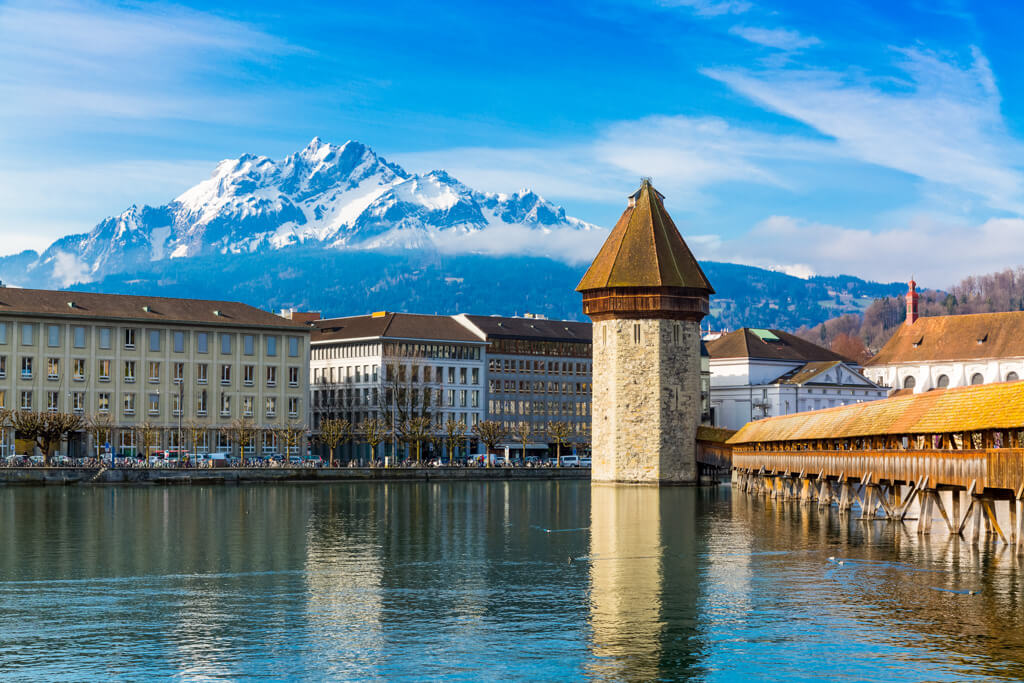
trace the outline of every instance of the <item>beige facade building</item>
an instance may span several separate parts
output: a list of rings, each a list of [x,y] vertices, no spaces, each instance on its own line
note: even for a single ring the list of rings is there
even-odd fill
[[[697,482],[696,433],[702,416],[700,333],[700,320],[708,313],[708,298],[713,289],[664,208],[661,196],[646,179],[639,190],[630,197],[629,204],[577,288],[583,295],[583,310],[593,321],[593,481],[653,483]]]
[[[114,425],[112,451],[131,456],[140,448],[137,427],[145,422],[156,430],[155,448],[192,448],[188,434],[191,425],[197,434],[195,450],[200,453],[230,448],[230,436],[219,429],[239,418],[249,419],[263,432],[247,451],[280,452],[271,428],[307,422],[310,326],[241,303],[124,295],[0,288],[0,405],[15,410],[109,416]],[[59,449],[74,458],[96,452],[85,431],[71,436]],[[18,440],[12,428],[0,432],[3,453],[27,453],[32,445]]]

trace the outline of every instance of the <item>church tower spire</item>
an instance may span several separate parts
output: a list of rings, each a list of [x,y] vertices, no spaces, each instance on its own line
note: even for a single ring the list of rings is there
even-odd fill
[[[707,313],[713,288],[663,205],[663,197],[646,178],[637,192],[630,196],[628,205],[576,289],[583,295],[583,310],[593,323],[592,480],[597,481],[665,483],[696,482],[696,431],[701,415],[700,376],[700,321]]]

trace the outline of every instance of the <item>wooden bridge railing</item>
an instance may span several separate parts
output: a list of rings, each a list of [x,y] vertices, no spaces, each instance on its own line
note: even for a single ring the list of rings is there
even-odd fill
[[[820,472],[827,478],[844,477],[863,480],[869,473],[874,481],[917,482],[928,476],[931,486],[953,486],[967,488],[974,482],[979,491],[983,489],[1004,489],[1016,493],[1024,483],[1024,448],[994,448],[971,450],[925,449],[903,450],[853,450],[837,451],[815,450],[791,451],[758,451],[747,449],[734,449],[732,453],[732,466],[736,469],[758,471],[763,467],[766,471],[817,476]]]

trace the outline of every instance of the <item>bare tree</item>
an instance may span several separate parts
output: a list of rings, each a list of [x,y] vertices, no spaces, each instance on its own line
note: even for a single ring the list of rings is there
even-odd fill
[[[512,430],[513,435],[520,443],[522,447],[522,454],[524,465],[527,455],[527,445],[533,433],[533,428],[531,423],[527,421],[521,421],[514,424]]]
[[[486,466],[490,467],[490,455],[497,444],[506,437],[506,430],[501,422],[492,420],[485,420],[478,423],[473,427],[472,432],[485,446],[487,454],[486,461]]]
[[[89,416],[86,421],[86,429],[92,438],[97,458],[100,458],[100,450],[101,444],[112,441],[114,422],[109,413],[94,413]]]
[[[159,435],[159,428],[151,423],[147,421],[135,425],[133,428],[137,438],[137,442],[142,445],[142,457],[147,465],[149,462],[150,450],[157,442]],[[138,457],[138,450],[135,455]]]
[[[335,451],[338,446],[350,440],[352,436],[352,427],[348,420],[329,418],[321,422],[318,439],[329,448],[329,465],[334,468],[335,462]]]
[[[402,439],[407,443],[415,448],[416,458],[417,463],[421,463],[421,445],[424,440],[428,439],[432,431],[432,423],[429,417],[421,416],[416,417],[411,417],[406,420],[399,426],[401,433]]]
[[[85,423],[83,418],[74,414],[55,412],[36,413],[20,411],[13,414],[11,418],[12,424],[17,432],[34,441],[43,453],[44,464],[50,466],[50,451],[55,441],[59,443],[61,439],[72,432],[83,430]]]
[[[461,420],[456,420],[450,417],[445,423],[444,427],[445,431],[445,442],[448,448],[449,456],[449,463],[453,463],[454,454],[460,442],[464,440],[465,434],[467,427],[465,422]]]
[[[378,445],[383,441],[389,429],[380,417],[372,417],[363,421],[361,428],[363,439],[370,447],[370,458],[371,462],[376,459]]]
[[[571,426],[568,422],[560,421],[549,421],[547,427],[547,432],[550,438],[556,441],[556,466],[561,467],[561,453],[562,445],[567,443],[572,434]]]
[[[302,423],[294,422],[289,423],[274,428],[274,433],[285,448],[284,456],[286,464],[290,462],[290,455],[291,449],[299,446],[305,433],[305,427]]]
[[[245,447],[254,441],[256,435],[259,430],[256,424],[249,418],[241,417],[234,420],[228,425],[223,430],[239,448],[240,462],[243,467],[246,463],[245,456]]]
[[[186,421],[184,427],[189,440],[190,451],[193,456],[198,457],[198,446],[199,438],[207,428],[205,425],[193,419]]]

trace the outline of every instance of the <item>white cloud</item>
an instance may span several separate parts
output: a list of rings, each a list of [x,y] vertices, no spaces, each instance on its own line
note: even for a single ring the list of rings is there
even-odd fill
[[[729,32],[750,42],[764,46],[788,51],[792,51],[820,45],[821,41],[817,38],[812,36],[803,36],[797,31],[779,28],[773,29],[737,25],[732,27]]]
[[[1024,218],[993,218],[976,225],[955,218],[921,214],[901,224],[874,232],[809,221],[789,216],[772,216],[758,223],[747,233],[734,239],[720,240],[688,240],[698,258],[729,261],[769,268],[779,268],[796,275],[812,271],[821,274],[851,274],[881,281],[901,281],[913,275],[926,286],[948,287],[968,275],[989,272],[1011,265],[1024,263]],[[804,262],[782,267],[778,264],[791,264],[794,257]]]
[[[62,287],[66,287],[74,284],[89,282],[90,280],[88,266],[75,255],[61,251],[57,251],[51,260],[53,264],[53,272],[54,276]]]
[[[767,108],[807,124],[835,140],[841,153],[853,159],[901,171],[925,180],[965,190],[984,198],[992,207],[1024,213],[1024,178],[1016,164],[1022,153],[1021,144],[1008,133],[1000,112],[1000,97],[991,68],[983,54],[975,48],[970,63],[964,67],[934,53],[914,48],[896,51],[904,78],[871,78],[854,69],[847,72],[783,69],[754,72],[724,69],[709,69],[704,72]]]
[[[657,0],[658,4],[665,7],[686,7],[692,9],[697,15],[711,17],[729,14],[743,14],[752,8],[752,3],[745,0]]]
[[[464,253],[469,252],[496,256],[509,254],[550,257],[573,264],[586,263],[592,259],[608,236],[608,231],[604,229],[584,230],[568,228],[548,229],[542,238],[538,236],[536,230],[516,225],[493,225],[480,231],[469,233],[436,233],[433,241],[439,250],[445,253]]]

